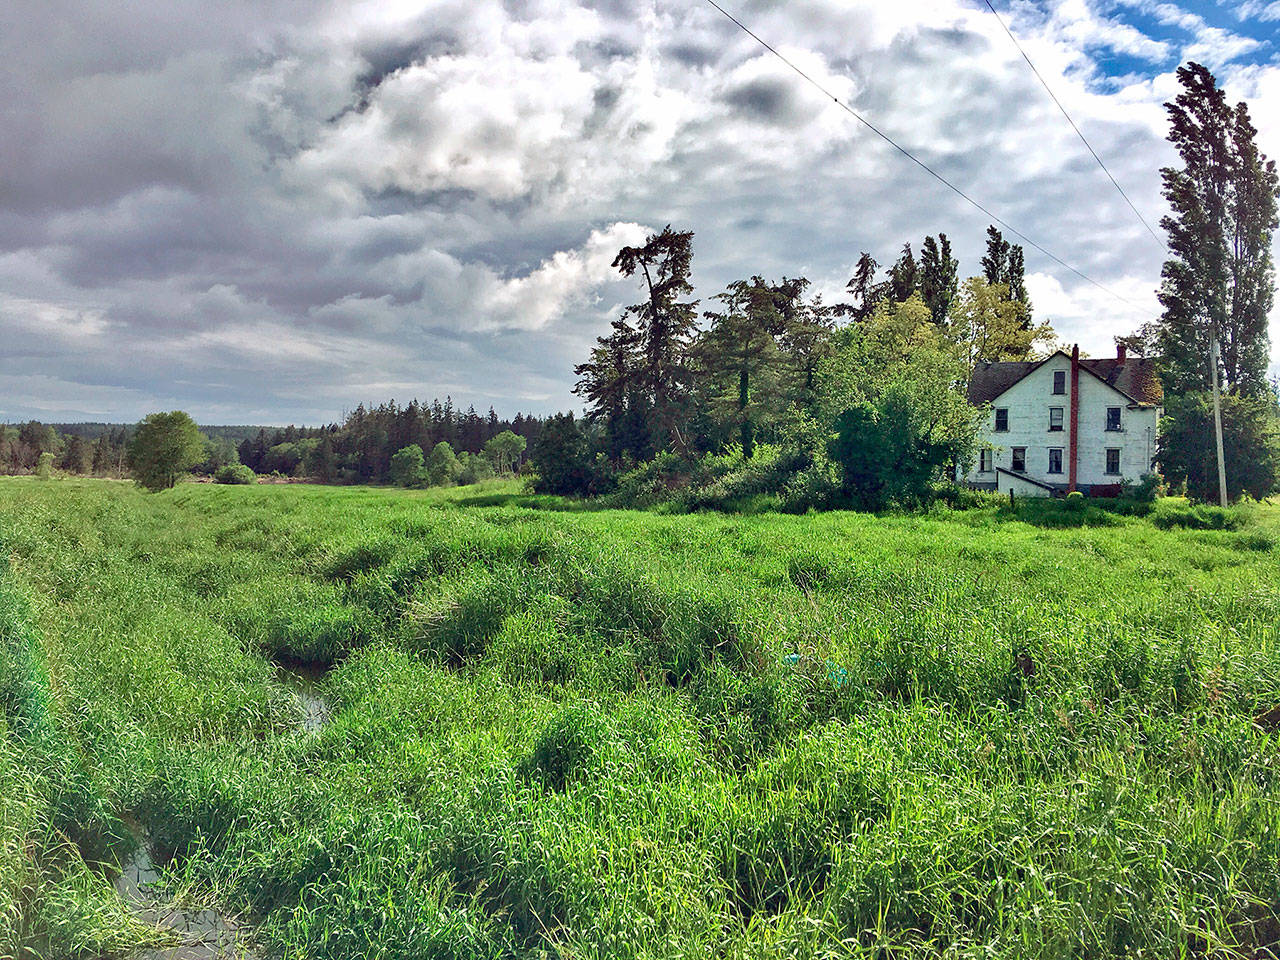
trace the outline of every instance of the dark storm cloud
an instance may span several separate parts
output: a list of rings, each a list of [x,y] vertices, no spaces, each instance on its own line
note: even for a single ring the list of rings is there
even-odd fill
[[[753,119],[768,123],[789,124],[801,120],[794,84],[781,78],[753,80],[726,92],[723,98],[725,102],[742,110]]]

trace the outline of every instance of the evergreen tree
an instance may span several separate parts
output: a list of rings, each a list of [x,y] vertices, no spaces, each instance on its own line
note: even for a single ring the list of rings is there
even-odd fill
[[[628,454],[637,458],[644,458],[651,452],[650,437],[647,430],[647,405],[641,383],[640,335],[624,316],[612,322],[612,333],[599,339],[588,361],[575,367],[574,371],[579,379],[573,391],[591,404],[589,420],[603,422],[608,456],[615,461]]]
[[[880,265],[869,253],[863,252],[858,259],[853,276],[845,287],[854,300],[854,304],[847,306],[842,305],[837,309],[839,313],[852,315],[857,320],[861,320],[871,315],[877,304],[887,293],[888,288],[886,284],[876,283],[875,278]]]
[[[1164,311],[1158,325],[1157,342],[1164,366],[1165,389],[1173,393],[1210,389],[1212,376],[1208,360],[1211,335],[1216,330],[1220,339],[1222,383],[1228,392],[1257,398],[1265,393],[1269,347],[1267,324],[1275,290],[1271,243],[1277,223],[1277,198],[1280,194],[1275,164],[1260,153],[1246,103],[1230,106],[1209,69],[1192,62],[1177,71],[1182,91],[1167,108],[1171,125],[1170,140],[1182,157],[1183,167],[1162,169],[1164,192],[1173,212],[1160,221],[1169,238],[1170,256],[1164,265],[1159,295]]]
[[[749,280],[733,281],[716,299],[725,304],[722,312],[709,311],[705,315],[712,325],[699,342],[699,356],[707,373],[706,398],[712,419],[737,426],[744,459],[753,457],[757,425],[763,417],[777,416],[784,401],[785,356],[777,340],[784,334],[791,300],[796,298],[808,281],[794,281],[772,286],[756,275]]]
[[[647,296],[645,302],[628,307],[625,315],[634,318],[640,356],[639,383],[649,404],[648,432],[656,449],[684,449],[687,445],[681,428],[688,415],[687,398],[692,379],[689,361],[689,351],[695,327],[697,302],[684,300],[693,290],[690,280],[693,231],[674,231],[668,225],[661,233],[647,237],[644,245],[621,249],[612,264],[625,278],[642,274]]]

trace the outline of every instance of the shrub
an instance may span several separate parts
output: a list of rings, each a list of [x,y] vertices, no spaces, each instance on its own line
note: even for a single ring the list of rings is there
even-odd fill
[[[1147,473],[1136,483],[1127,480],[1123,486],[1123,498],[1137,503],[1152,504],[1161,497],[1165,495],[1165,485],[1162,477],[1156,473]]]
[[[51,478],[51,472],[53,461],[53,454],[47,451],[40,454],[35,473],[38,478],[47,480]]]
[[[241,485],[257,484],[257,476],[251,468],[243,464],[227,464],[217,470],[214,476],[215,482],[222,484]]]
[[[534,486],[535,492],[565,495],[584,495],[591,490],[592,468],[587,441],[572,413],[554,415],[544,423],[531,449],[529,459],[536,471]]]
[[[474,454],[464,451],[458,457],[460,468],[457,478],[457,483],[461,485],[470,485],[490,479],[494,476],[493,466],[487,458],[479,454]]]

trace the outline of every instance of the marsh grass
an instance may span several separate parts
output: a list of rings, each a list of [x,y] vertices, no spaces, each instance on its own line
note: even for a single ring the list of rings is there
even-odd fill
[[[1280,735],[1270,718],[1280,704],[1280,515],[1266,505],[1184,522],[1185,505],[1161,502],[1148,517],[1049,505],[1011,512],[1000,502],[913,515],[691,516],[576,509],[505,486],[453,491],[187,486],[152,498],[116,484],[0,482],[0,553],[13,559],[0,604],[5,644],[0,676],[0,956],[57,910],[69,918],[51,955],[94,957],[142,936],[116,924],[120,906],[56,853],[71,823],[100,838],[119,814],[136,815],[168,853],[167,890],[251,918],[268,953],[300,957],[1260,957],[1280,955]],[[322,685],[329,721],[302,731],[296,698],[274,675],[273,657],[333,666]]]

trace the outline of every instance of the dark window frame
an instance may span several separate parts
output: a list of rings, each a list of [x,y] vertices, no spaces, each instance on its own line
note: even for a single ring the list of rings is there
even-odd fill
[[[1049,432],[1061,432],[1064,430],[1065,416],[1065,408],[1058,406],[1049,407],[1049,423],[1048,428]],[[1057,422],[1055,425],[1054,418],[1055,412],[1057,415]]]
[[[1106,424],[1105,428],[1107,432],[1121,432],[1123,429],[1123,423],[1122,418],[1123,408],[1119,406],[1110,406],[1106,408]],[[1114,411],[1114,420],[1112,415]]]
[[[1053,373],[1052,395],[1066,395],[1066,371],[1056,369]]]
[[[993,472],[994,466],[993,459],[993,451],[990,447],[980,450],[979,469],[979,473],[988,473]]]
[[[1048,466],[1047,473],[1053,475],[1059,475],[1063,473],[1063,448],[1049,448],[1048,453]],[[1055,453],[1057,462],[1055,467]]]
[[[1118,476],[1122,475],[1122,461],[1121,463],[1122,452],[1121,448],[1105,448],[1104,474],[1108,476]],[[1115,467],[1113,470],[1111,464],[1113,453],[1115,461]]]
[[[1009,426],[1008,427],[1009,412],[1008,408],[995,408],[994,415],[994,432],[1008,432]],[[1003,417],[1003,426],[1001,422]]]
[[[1013,447],[1011,450],[1011,469],[1015,472],[1026,473],[1026,447]]]

